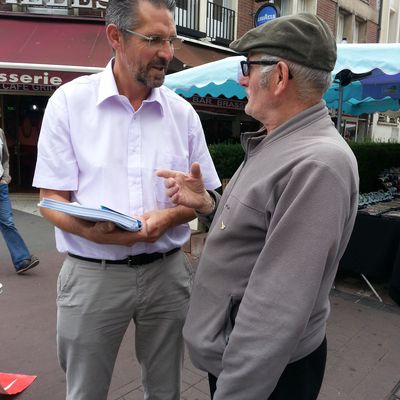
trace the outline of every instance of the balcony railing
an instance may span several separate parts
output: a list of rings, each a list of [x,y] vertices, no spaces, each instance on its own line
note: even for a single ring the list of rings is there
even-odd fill
[[[175,20],[177,27],[178,33],[190,36],[197,37],[204,37],[207,35],[203,32],[200,32],[200,25],[199,21],[200,9],[200,0],[176,0],[175,16]]]
[[[233,10],[211,2],[207,0],[207,15],[206,32],[201,31],[199,18],[200,14],[200,2],[205,0],[177,0],[176,3],[175,16],[175,20],[177,27],[178,34],[181,34],[198,38],[205,37],[209,37],[211,41],[218,44],[227,45],[234,39],[236,12]]]
[[[235,11],[226,7],[221,6],[208,1],[207,4],[207,36],[211,38],[211,41],[215,42],[219,44],[227,45],[234,40],[235,20]]]

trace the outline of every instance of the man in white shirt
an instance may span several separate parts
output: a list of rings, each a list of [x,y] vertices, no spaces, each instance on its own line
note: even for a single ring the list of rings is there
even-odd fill
[[[79,78],[60,87],[50,99],[45,113],[40,136],[34,186],[41,188],[41,197],[77,202],[92,207],[104,205],[121,212],[139,217],[143,224],[142,231],[134,233],[120,230],[110,223],[92,223],[43,208],[41,213],[56,226],[56,242],[59,251],[68,253],[59,276],[57,337],[60,363],[67,374],[67,400],[106,400],[114,364],[122,338],[131,320],[135,322],[135,345],[137,358],[141,365],[145,400],[179,400],[181,366],[183,358],[182,328],[186,314],[192,276],[190,266],[179,248],[191,237],[187,222],[195,217],[192,210],[182,206],[175,207],[165,194],[163,180],[154,174],[157,169],[166,167],[186,171],[194,160],[205,165],[205,183],[210,188],[217,188],[220,183],[207,148],[199,117],[188,103],[162,85],[168,65],[173,58],[174,48],[178,41],[173,16],[175,0],[110,0],[106,14],[107,36],[116,56],[102,73]]]

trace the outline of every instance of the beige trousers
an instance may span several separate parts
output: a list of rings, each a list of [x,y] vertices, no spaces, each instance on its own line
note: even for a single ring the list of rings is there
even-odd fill
[[[67,256],[59,275],[57,302],[58,309],[57,322],[57,343],[60,364],[66,373],[67,385],[66,400],[106,400],[117,354],[123,337],[131,320],[135,323],[135,346],[137,359],[141,366],[145,400],[178,400],[180,396],[181,369],[183,361],[183,346],[182,329],[187,310],[192,280],[192,272],[191,267],[184,253],[180,251],[162,259],[143,266],[109,265],[82,261]]]

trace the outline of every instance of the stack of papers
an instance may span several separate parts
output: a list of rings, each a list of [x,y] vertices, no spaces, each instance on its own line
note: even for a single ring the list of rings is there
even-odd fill
[[[104,206],[100,206],[100,208],[85,207],[77,203],[69,203],[46,198],[43,198],[37,206],[62,212],[73,216],[79,218],[95,222],[102,221],[109,221],[114,223],[122,229],[134,232],[141,230],[141,222],[140,220],[127,215],[123,214]]]

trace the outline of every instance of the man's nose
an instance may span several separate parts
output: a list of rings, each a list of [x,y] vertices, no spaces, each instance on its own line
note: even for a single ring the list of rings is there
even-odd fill
[[[159,57],[166,59],[168,62],[172,61],[172,60],[174,56],[174,48],[173,46],[170,42],[166,41],[165,40],[162,46],[159,50],[158,55],[159,53]]]

